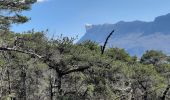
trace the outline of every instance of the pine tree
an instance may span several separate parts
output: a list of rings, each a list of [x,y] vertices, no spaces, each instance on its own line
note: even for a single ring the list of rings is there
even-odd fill
[[[28,10],[32,7],[30,6],[36,2],[36,0],[0,0],[0,32],[7,31],[9,28],[11,24],[17,24],[15,23],[19,24],[27,22],[30,19],[27,17],[22,15],[21,12],[24,11]]]

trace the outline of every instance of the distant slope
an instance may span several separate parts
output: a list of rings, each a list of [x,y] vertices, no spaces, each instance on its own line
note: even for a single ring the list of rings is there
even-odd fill
[[[121,21],[115,24],[111,24],[93,25],[86,25],[86,31],[85,35],[77,42],[81,42],[87,40],[91,40],[96,42],[100,44],[103,44],[108,34],[114,29],[115,29],[115,32],[110,39],[108,45],[111,46],[122,48],[123,48],[128,51],[131,55],[135,55],[140,56],[144,53],[144,51],[152,49],[158,50],[162,50],[164,52],[168,54],[170,54],[170,14],[165,15],[161,16],[155,18],[155,20],[151,22],[135,21],[131,22],[127,22]]]

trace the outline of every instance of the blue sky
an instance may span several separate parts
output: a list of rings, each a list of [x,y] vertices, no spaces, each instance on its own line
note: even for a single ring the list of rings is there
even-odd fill
[[[32,10],[24,12],[22,13],[27,16],[31,17],[31,20],[27,23],[20,25],[14,25],[11,29],[17,32],[21,32],[33,29],[40,31],[42,30],[49,29],[48,37],[53,35],[51,34],[55,34],[55,36],[60,36],[58,35],[63,34],[65,36],[74,37],[78,34],[79,38],[85,33],[85,24],[98,24],[111,23],[115,23],[122,20],[127,21],[139,20],[146,21],[152,21],[157,16],[163,15],[169,13],[170,13],[170,0],[39,0],[39,2],[33,5]]]

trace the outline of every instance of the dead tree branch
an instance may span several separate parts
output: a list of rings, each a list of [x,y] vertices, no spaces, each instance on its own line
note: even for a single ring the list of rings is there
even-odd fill
[[[0,51],[13,51],[26,54],[37,57],[40,59],[44,58],[42,57],[44,56],[41,56],[33,52],[26,51],[22,50],[19,50],[14,48],[4,47],[0,47]]]
[[[170,85],[168,85],[166,89],[163,93],[163,97],[162,95],[161,100],[165,100],[167,94],[170,88]]]
[[[109,39],[114,32],[114,29],[107,37],[104,44],[101,48],[101,54],[103,55],[107,44]]]

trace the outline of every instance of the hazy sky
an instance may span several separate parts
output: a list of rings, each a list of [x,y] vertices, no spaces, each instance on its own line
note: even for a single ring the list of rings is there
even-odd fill
[[[63,34],[65,36],[73,37],[77,35],[80,37],[85,33],[85,24],[98,24],[111,23],[115,23],[122,20],[127,21],[137,20],[148,21],[152,21],[157,16],[163,15],[169,13],[170,13],[170,0],[39,0],[39,2],[38,3],[33,5],[32,10],[23,13],[23,14],[28,16],[32,18],[31,19],[28,23],[21,25],[17,25],[13,27],[13,31],[20,32],[30,30],[34,28],[36,30],[43,30],[48,29],[50,30],[49,35],[50,36],[51,34],[55,34],[55,36],[60,36],[58,35]]]

